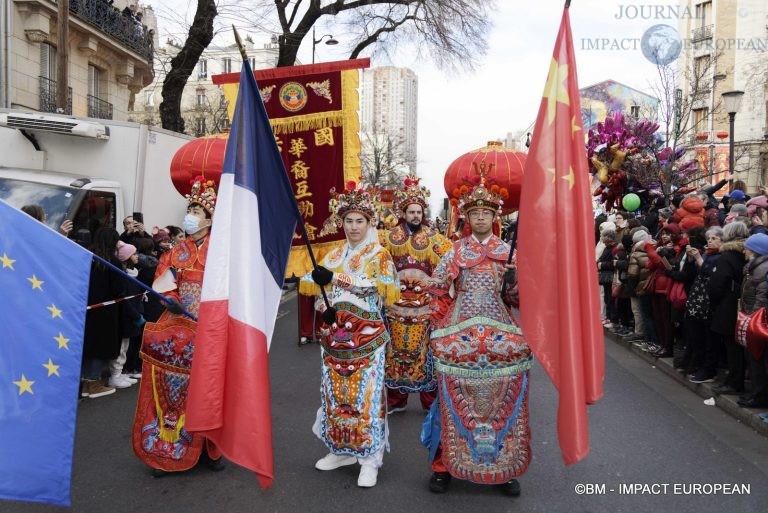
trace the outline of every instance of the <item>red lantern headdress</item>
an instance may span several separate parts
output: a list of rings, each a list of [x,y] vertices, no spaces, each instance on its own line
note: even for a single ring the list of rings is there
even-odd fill
[[[500,193],[501,190],[497,184],[490,185],[486,185],[485,176],[491,171],[493,164],[488,165],[486,171],[486,164],[483,160],[478,167],[476,163],[473,163],[476,172],[479,176],[479,183],[466,193],[461,196],[458,201],[458,208],[462,215],[466,215],[469,211],[477,209],[485,209],[492,210],[500,216],[502,211],[502,206],[504,202]]]
[[[359,213],[366,217],[371,223],[375,223],[377,217],[378,191],[373,187],[367,184],[362,183],[358,185],[353,181],[349,181],[342,192],[336,192],[335,187],[330,190],[331,196],[329,203],[329,210],[331,215],[325,222],[323,228],[320,233],[320,236],[337,233],[337,230],[342,227],[344,217],[350,213]]]
[[[197,204],[201,206],[211,215],[214,213],[216,200],[217,197],[213,180],[206,180],[206,178],[202,176],[197,176],[189,182],[192,184],[191,192],[185,196],[187,199],[189,205]]]
[[[395,213],[400,218],[404,218],[408,206],[414,204],[421,205],[425,215],[428,205],[428,200],[430,193],[426,187],[419,185],[419,178],[415,176],[409,176],[405,178],[403,188],[399,189],[394,192],[395,204]]]

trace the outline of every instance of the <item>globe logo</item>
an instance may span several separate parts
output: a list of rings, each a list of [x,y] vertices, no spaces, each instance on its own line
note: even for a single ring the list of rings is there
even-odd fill
[[[682,49],[682,42],[679,34],[676,29],[668,25],[662,24],[658,24],[652,26],[646,30],[641,39],[641,49],[644,56],[652,63],[658,65],[668,65],[679,57]]]

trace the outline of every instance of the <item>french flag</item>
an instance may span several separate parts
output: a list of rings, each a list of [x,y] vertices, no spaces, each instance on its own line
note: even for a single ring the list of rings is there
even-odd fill
[[[249,61],[243,61],[238,96],[227,146],[207,257],[188,396],[185,429],[209,438],[229,460],[255,472],[263,488],[269,488],[274,477],[268,361],[268,349],[273,332],[294,230],[299,217],[292,189],[274,138]]]

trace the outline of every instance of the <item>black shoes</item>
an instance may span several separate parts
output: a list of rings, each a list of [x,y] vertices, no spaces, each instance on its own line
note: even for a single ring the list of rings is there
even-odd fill
[[[444,493],[448,490],[451,480],[451,475],[447,472],[434,472],[429,482],[429,490],[434,493]]]
[[[499,486],[504,494],[508,496],[515,497],[519,496],[521,492],[521,488],[519,482],[515,479],[511,480]]]
[[[712,386],[712,390],[715,394],[722,395],[734,395],[743,393],[743,388],[741,389],[734,388],[733,386],[725,384],[720,385]]]
[[[226,466],[225,462],[222,456],[217,459],[211,459],[207,452],[208,451],[203,450],[198,463],[204,463],[208,469],[212,471],[217,472],[224,470]]]
[[[764,408],[768,407],[768,401],[762,401],[758,399],[754,398],[745,398],[743,399],[739,399],[736,403],[740,406],[748,408]]]

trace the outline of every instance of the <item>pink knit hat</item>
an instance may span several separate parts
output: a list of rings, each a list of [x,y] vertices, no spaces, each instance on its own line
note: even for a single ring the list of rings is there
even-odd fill
[[[130,244],[127,244],[122,241],[118,241],[117,246],[117,256],[120,261],[123,262],[127,261],[137,251],[136,247]]]

